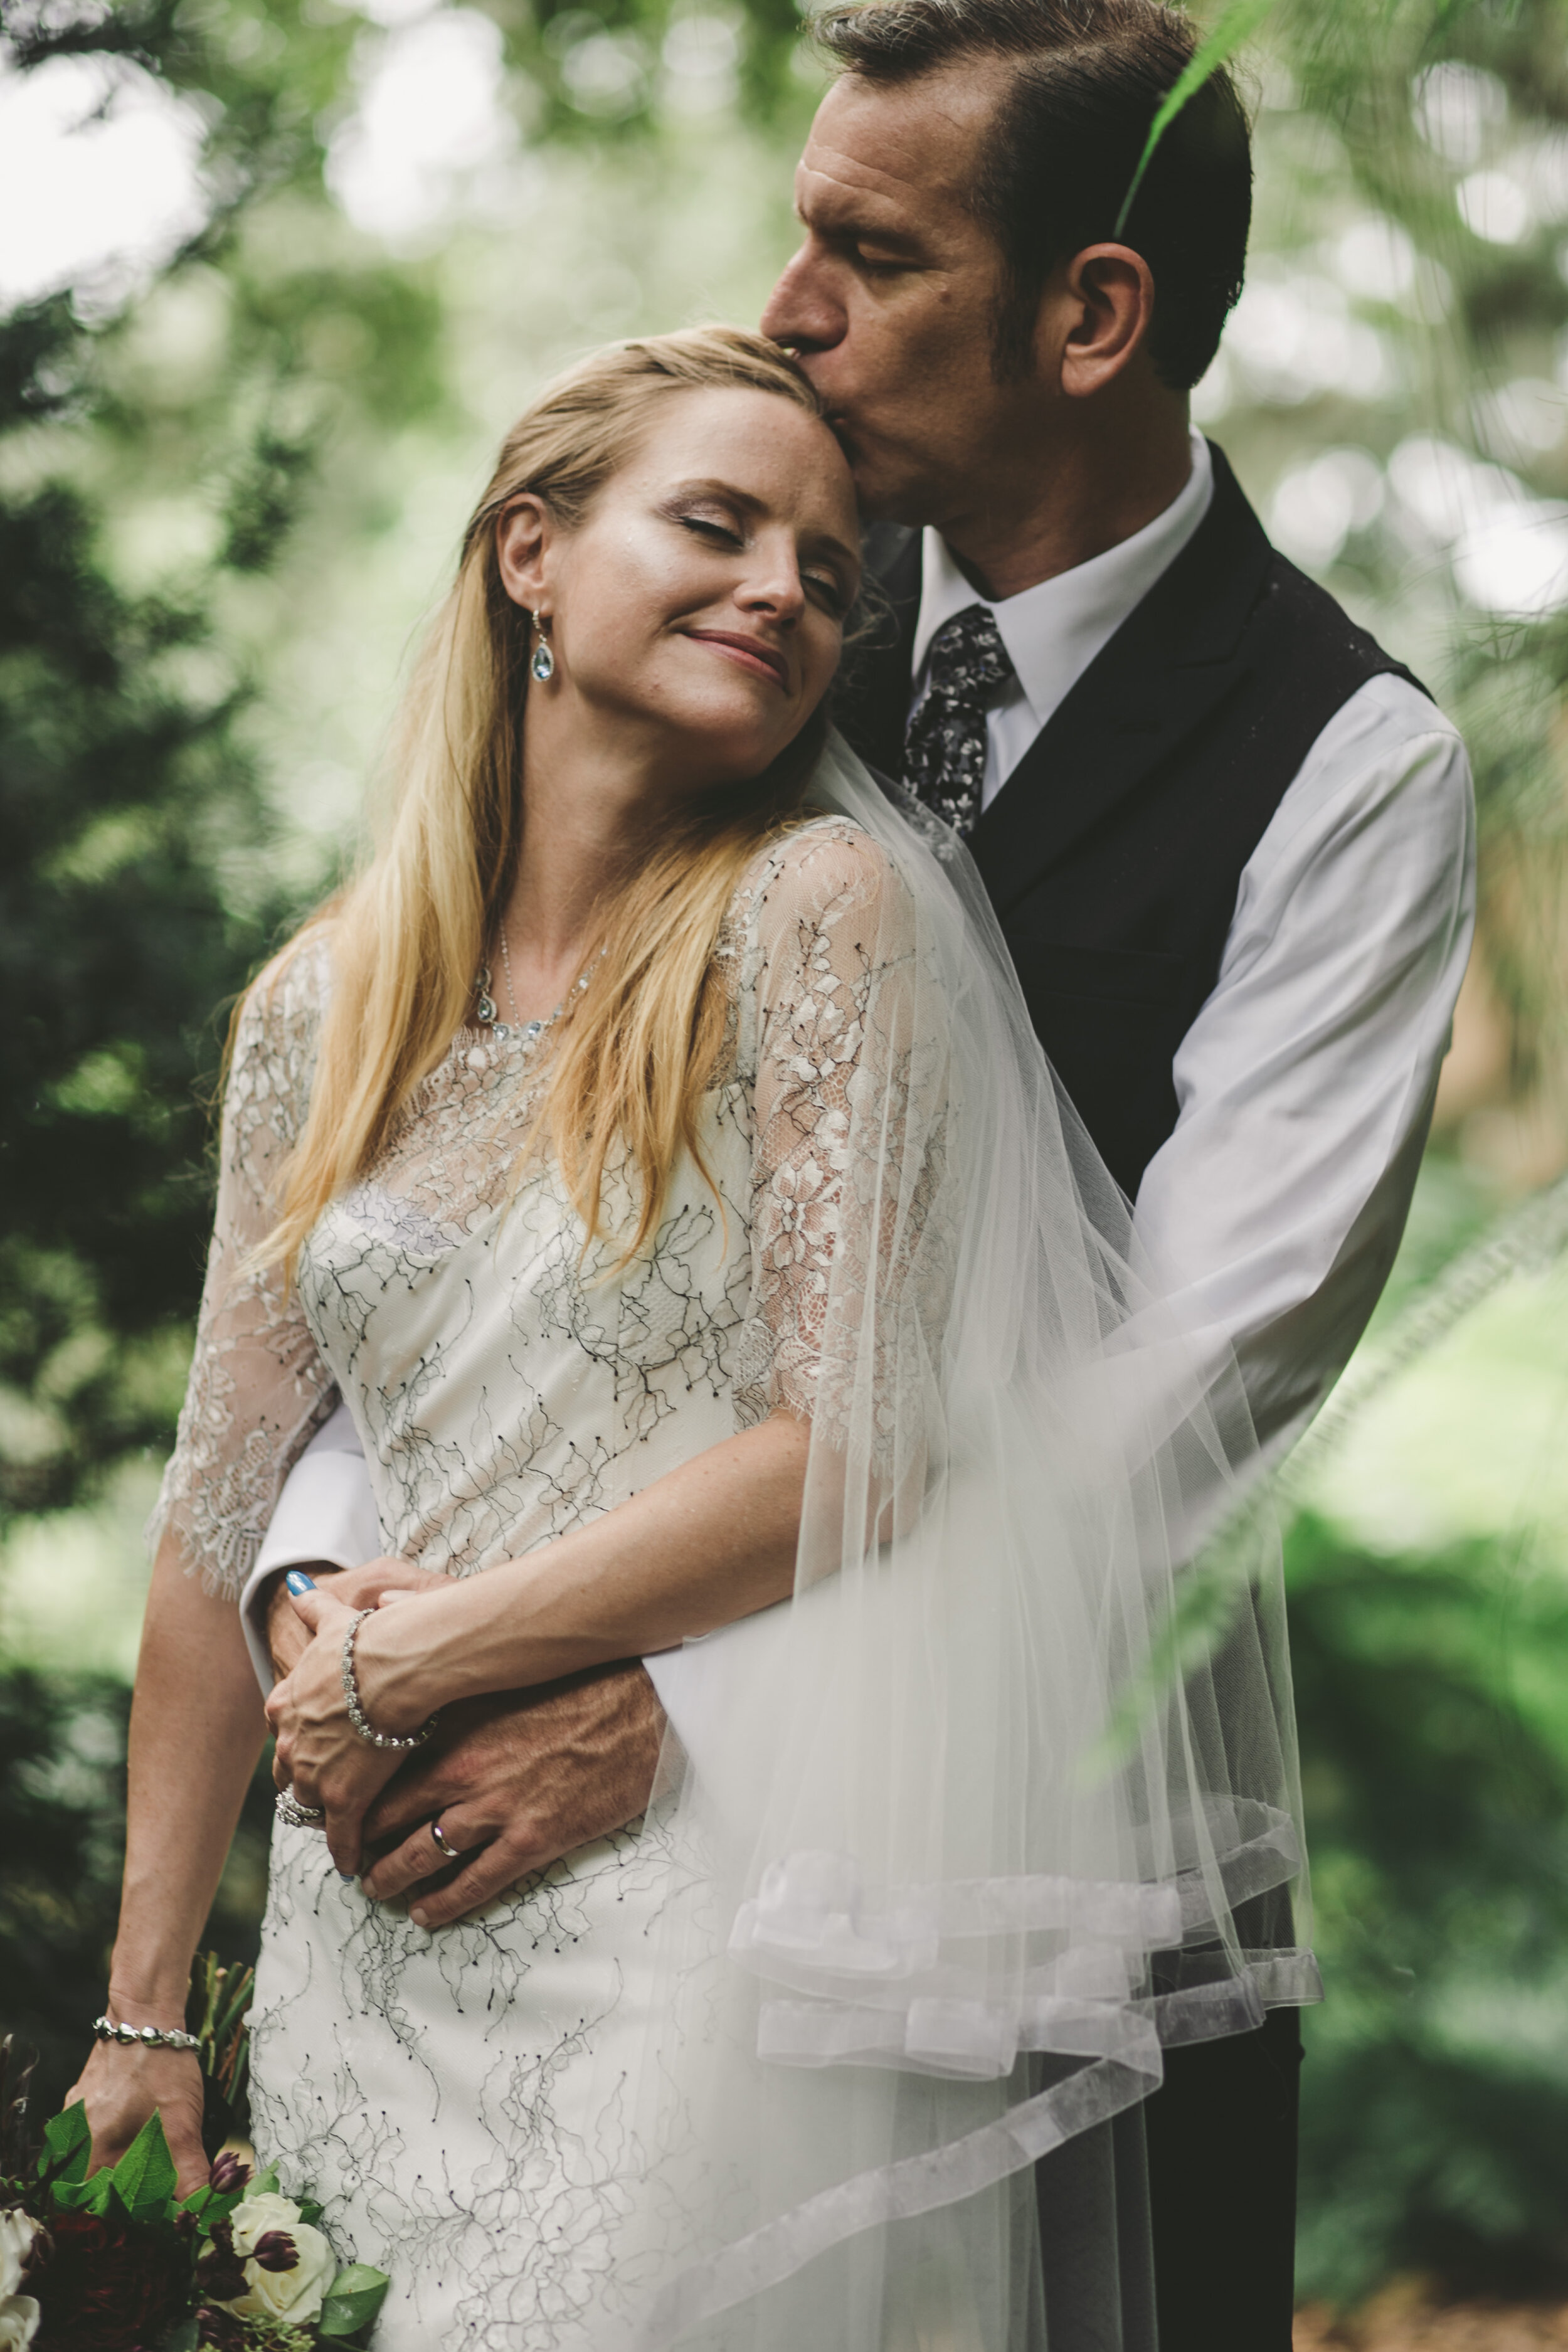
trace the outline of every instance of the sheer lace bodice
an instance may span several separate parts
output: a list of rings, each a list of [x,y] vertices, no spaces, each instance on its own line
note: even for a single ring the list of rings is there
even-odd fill
[[[865,1041],[863,1013],[880,980],[866,941],[899,939],[882,913],[891,873],[880,851],[847,819],[822,818],[761,854],[731,901],[718,950],[729,981],[731,1019],[701,1126],[705,1174],[688,1160],[677,1169],[655,1241],[629,1268],[611,1272],[631,1205],[626,1170],[610,1169],[603,1234],[590,1247],[548,1156],[522,1153],[549,1067],[513,1039],[467,1028],[417,1091],[373,1170],[328,1212],[304,1245],[296,1283],[248,1262],[277,1216],[278,1179],[308,1111],[320,1013],[331,980],[330,938],[309,939],[254,990],[240,1020],[225,1106],[217,1217],[189,1391],[160,1511],[210,1587],[235,1591],[243,1580],[289,1470],[341,1392],[360,1423],[389,1549],[462,1573],[536,1544],[628,1496],[671,1465],[781,1406],[808,1416],[819,1381],[827,1270],[840,1227],[849,1088]]]

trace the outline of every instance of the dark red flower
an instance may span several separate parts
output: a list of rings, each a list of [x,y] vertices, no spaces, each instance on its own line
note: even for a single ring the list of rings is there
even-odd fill
[[[209,2242],[198,2258],[195,2270],[197,2288],[202,2296],[216,2303],[232,2301],[246,2294],[248,2285],[241,2258],[234,2248],[232,2227],[226,2221],[215,2224]]]
[[[76,2211],[57,2211],[50,2219],[51,2249],[47,2261],[27,2283],[41,2304],[42,2322],[34,2352],[154,2352],[190,2304],[189,2256],[171,2229]]]
[[[210,2186],[215,2192],[221,2194],[229,2192],[250,2180],[252,2167],[233,2149],[222,2149],[213,2163],[210,2173]]]
[[[286,2272],[297,2266],[299,2258],[295,2239],[286,2231],[275,2229],[265,2232],[256,2240],[250,2256],[263,2271],[278,2273]]]
[[[197,2343],[204,2352],[245,2352],[245,2332],[242,2323],[226,2311],[202,2305],[195,2313],[198,2329]]]

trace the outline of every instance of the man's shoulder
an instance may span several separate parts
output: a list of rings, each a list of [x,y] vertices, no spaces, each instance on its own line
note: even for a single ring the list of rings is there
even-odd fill
[[[1271,542],[1219,445],[1208,442],[1215,491],[1208,512],[1194,537],[1188,562],[1172,567],[1171,586],[1200,628],[1203,622],[1193,607],[1211,596],[1221,606],[1227,601],[1227,572],[1236,571],[1249,583],[1242,637],[1253,664],[1272,670],[1282,686],[1340,702],[1373,677],[1387,675],[1403,678],[1421,695],[1428,692],[1413,672],[1350,614],[1331,591],[1304,572]]]
[[[1316,662],[1330,662],[1358,682],[1384,675],[1400,678],[1430,704],[1434,699],[1421,680],[1398,656],[1385,649],[1371,631],[1354,620],[1331,591],[1306,574],[1270,543],[1269,558],[1253,624],[1270,635],[1277,632],[1300,653],[1309,653]]]

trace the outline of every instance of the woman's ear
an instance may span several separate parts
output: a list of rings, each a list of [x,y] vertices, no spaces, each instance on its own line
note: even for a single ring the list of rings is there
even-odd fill
[[[550,555],[556,525],[546,503],[535,494],[525,493],[510,501],[496,522],[498,564],[502,585],[510,600],[531,612],[546,601],[549,583]]]

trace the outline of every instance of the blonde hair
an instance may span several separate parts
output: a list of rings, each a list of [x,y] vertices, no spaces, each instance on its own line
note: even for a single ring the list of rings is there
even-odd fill
[[[426,638],[398,718],[392,753],[396,792],[388,834],[365,870],[310,921],[253,986],[269,987],[298,946],[330,919],[332,980],[306,1124],[287,1166],[279,1221],[259,1255],[289,1267],[326,1206],[371,1166],[416,1087],[440,1062],[474,1003],[475,977],[510,894],[521,846],[522,747],[531,623],[501,583],[495,525],[510,500],[529,490],[572,528],[605,484],[636,452],[665,396],[688,388],[741,387],[773,393],[820,418],[819,400],[794,361],[757,333],[713,326],[612,346],[589,357],[547,388],[507,435],[493,477],[465,532],[456,579]],[[619,1139],[638,1182],[638,1219],[619,1263],[631,1259],[656,1229],[673,1166],[683,1145],[702,1166],[697,1120],[723,1034],[724,995],[713,952],[732,889],[757,849],[795,817],[826,726],[819,715],[763,776],[699,796],[596,909],[606,948],[563,1034],[535,1135],[547,1137],[590,1240],[599,1230],[605,1165]]]

